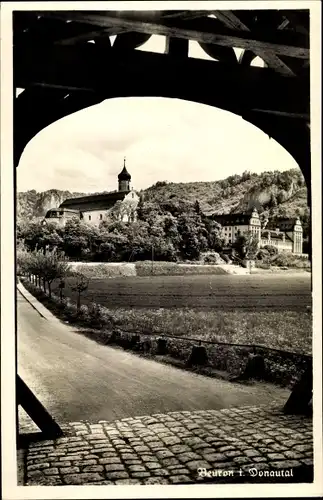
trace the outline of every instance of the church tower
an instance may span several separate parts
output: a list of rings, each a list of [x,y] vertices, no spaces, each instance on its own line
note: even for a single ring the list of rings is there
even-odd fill
[[[118,191],[120,192],[126,191],[130,191],[130,186],[131,176],[127,171],[125,163],[126,159],[124,157],[124,165],[122,171],[119,173],[118,178]]]

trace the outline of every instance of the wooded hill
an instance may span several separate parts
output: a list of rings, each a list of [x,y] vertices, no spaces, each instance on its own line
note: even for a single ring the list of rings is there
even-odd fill
[[[256,206],[262,217],[268,217],[272,219],[276,217],[291,217],[300,216],[304,226],[306,236],[309,219],[309,208],[307,202],[307,191],[304,179],[300,170],[296,168],[282,172],[276,171],[264,172],[260,174],[245,172],[241,175],[234,175],[222,180],[210,182],[175,183],[162,181],[140,192],[144,203],[156,204],[163,208],[169,202],[178,201],[190,204],[198,201],[202,212],[206,214],[217,214],[243,212]],[[77,193],[53,189],[39,193],[34,190],[17,193],[17,219],[43,217],[48,209],[58,206],[67,198],[82,196],[91,193]]]

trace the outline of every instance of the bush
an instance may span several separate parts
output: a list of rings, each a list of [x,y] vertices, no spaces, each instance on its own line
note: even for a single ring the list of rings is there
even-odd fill
[[[109,326],[110,327],[114,326],[115,322],[110,314],[109,314],[107,309],[103,307],[99,304],[92,302],[88,307],[88,319],[91,325],[96,328],[100,328]]]
[[[135,265],[128,263],[103,263],[99,264],[82,264],[78,265],[72,264],[71,267],[72,268],[71,275],[74,276],[81,272],[86,278],[104,278],[109,277],[111,278],[125,276],[135,276],[136,272]]]
[[[265,249],[270,256],[274,256],[278,254],[278,250],[275,246],[271,245],[265,245],[263,248],[264,251]]]
[[[158,276],[173,276],[196,275],[203,275],[212,274],[212,275],[227,274],[221,267],[217,267],[210,264],[198,263],[191,264],[187,263],[181,264],[182,263],[159,262],[154,262],[152,266],[152,261],[146,261],[142,262],[136,262],[136,268],[137,276],[149,276],[153,275]]]
[[[272,260],[272,264],[279,267],[293,268],[310,269],[311,265],[310,262],[307,257],[290,253],[285,253],[284,252],[277,254]]]
[[[256,267],[260,269],[270,269],[271,267],[270,263],[268,263],[260,261],[256,261]]]
[[[220,253],[220,256],[223,261],[228,264],[232,263],[232,261],[228,255],[223,253]]]
[[[262,248],[258,250],[256,257],[257,260],[264,261],[268,261],[270,256],[270,255],[267,249],[263,248]]]
[[[215,252],[206,252],[208,253],[201,254],[201,256],[203,263],[208,264],[212,264],[216,265],[223,264],[226,262],[220,257],[219,253]]]
[[[293,258],[286,253],[279,253],[281,254],[277,254],[275,258],[272,261],[272,263],[276,266],[283,267],[287,267],[291,265],[293,261]]]

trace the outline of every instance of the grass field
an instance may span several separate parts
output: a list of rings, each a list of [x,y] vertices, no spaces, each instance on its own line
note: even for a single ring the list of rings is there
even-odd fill
[[[252,275],[240,276],[236,275],[214,276],[164,276],[142,277],[127,277],[111,279],[103,278],[92,279],[87,290],[82,297],[82,303],[87,304],[91,302],[95,302],[109,308],[192,308],[229,310],[247,309],[296,310],[306,310],[306,307],[311,305],[311,296],[310,275],[304,274],[293,275],[274,275],[262,276]],[[75,300],[77,294],[70,289],[76,279],[71,277],[66,283],[65,295]]]

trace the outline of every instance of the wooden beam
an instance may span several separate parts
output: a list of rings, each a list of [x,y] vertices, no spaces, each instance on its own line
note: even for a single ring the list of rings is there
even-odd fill
[[[302,113],[297,113],[278,111],[272,110],[258,109],[254,108],[256,109],[252,109],[249,111],[256,112],[265,113],[274,115],[279,116],[287,117],[296,119],[300,119],[306,121],[308,118],[308,114]]]
[[[308,36],[309,34],[308,24],[303,18],[300,12],[296,11],[284,11],[284,15],[290,22],[290,23],[296,31],[304,35]]]
[[[210,13],[210,11],[201,10],[197,11],[198,10],[193,10],[191,11],[173,11],[175,12],[167,11],[166,13],[162,13],[162,18],[165,19],[174,19],[178,18],[182,20],[194,19],[203,17],[207,17]]]
[[[60,427],[24,382],[17,373],[16,378],[16,393],[17,405],[20,405],[44,434],[46,437],[54,439],[63,435],[63,433]]]
[[[289,56],[304,59],[309,58],[309,50],[304,43],[297,43],[298,37],[296,38],[289,34],[287,35],[283,32],[271,35],[265,34],[257,34],[257,36],[249,32],[232,30],[222,26],[214,19],[207,19],[202,21],[207,21],[208,30],[198,30],[188,27],[186,28],[166,25],[122,17],[120,14],[107,11],[103,14],[86,14],[79,12],[67,12],[57,11],[55,12],[41,13],[48,18],[63,20],[72,20],[76,22],[86,23],[104,28],[119,27],[130,31],[182,38],[205,43],[212,43],[224,46],[234,47],[238,47],[251,50],[272,51],[277,54]],[[307,37],[302,37],[303,41]]]
[[[36,85],[68,89],[77,87],[101,94],[102,98],[136,96],[155,96],[179,98],[206,104],[239,113],[249,109],[259,109],[277,111],[286,113],[307,114],[308,102],[308,83],[306,79],[287,78],[268,69],[253,67],[245,68],[237,64],[231,66],[229,72],[227,65],[222,63],[191,58],[173,58],[166,55],[138,51],[126,52],[121,59],[113,50],[108,53],[93,44],[85,44],[81,47],[75,46],[55,46],[51,48],[34,48],[22,47],[14,50],[15,83],[17,87],[26,88]],[[187,86],[187,82],[196,74],[200,76],[193,86]]]
[[[289,76],[295,76],[295,73],[278,57],[274,51],[270,50],[263,51],[255,49],[253,52],[262,59],[270,68],[274,69],[280,73]],[[244,24],[236,15],[233,11],[214,11],[214,13],[219,20],[226,26],[232,29],[237,29],[243,31],[250,32],[249,27]]]
[[[112,28],[91,31],[87,33],[82,34],[67,38],[60,39],[55,42],[55,44],[60,45],[72,45],[77,43],[86,42],[90,40],[94,40],[103,36],[111,36],[120,34],[129,31],[119,27],[110,27]]]

